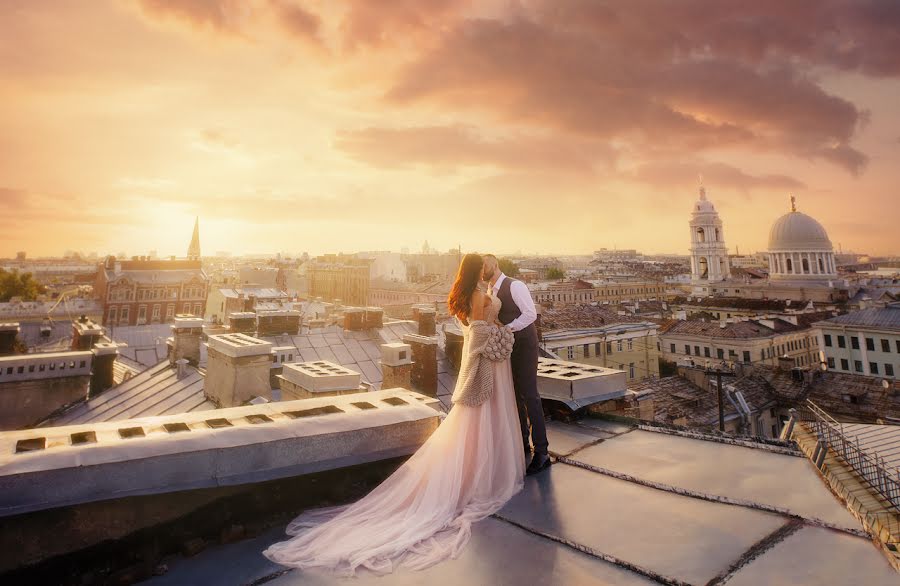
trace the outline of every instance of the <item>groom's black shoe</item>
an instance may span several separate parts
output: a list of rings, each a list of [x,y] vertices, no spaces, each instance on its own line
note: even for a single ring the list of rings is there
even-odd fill
[[[528,476],[536,474],[545,470],[551,466],[552,462],[548,454],[535,454],[534,457],[526,470],[526,475]]]

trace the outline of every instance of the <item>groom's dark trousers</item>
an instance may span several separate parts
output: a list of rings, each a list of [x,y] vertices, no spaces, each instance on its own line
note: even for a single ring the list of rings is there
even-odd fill
[[[547,454],[548,443],[541,401],[537,387],[537,372],[539,352],[537,330],[533,323],[525,328],[514,333],[515,341],[510,359],[518,411],[524,446],[529,447],[529,435],[533,443],[535,455]],[[510,291],[511,279],[507,277],[503,280],[497,293],[502,303],[498,318],[501,323],[508,324],[520,316],[522,312],[515,303]]]

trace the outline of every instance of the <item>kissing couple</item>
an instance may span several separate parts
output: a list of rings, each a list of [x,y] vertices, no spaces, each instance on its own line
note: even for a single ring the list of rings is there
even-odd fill
[[[524,476],[540,473],[551,465],[541,402],[537,389],[538,344],[535,307],[526,285],[503,274],[494,255],[465,254],[448,298],[448,311],[460,322],[464,335],[462,361],[449,413],[428,440],[386,480],[366,496],[351,505],[304,512],[287,526],[286,533],[294,537],[269,547],[263,554],[275,563],[299,569],[324,571],[351,577],[360,569],[378,574],[388,574],[400,568],[422,570],[444,560],[458,556],[470,538],[472,524],[496,512],[524,486]]]

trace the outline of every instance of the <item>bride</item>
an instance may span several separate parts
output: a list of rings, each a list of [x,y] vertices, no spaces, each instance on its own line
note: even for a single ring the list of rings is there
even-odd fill
[[[463,359],[450,413],[421,448],[377,488],[353,505],[306,512],[290,523],[286,531],[293,538],[270,546],[263,554],[274,562],[294,568],[326,570],[340,575],[353,576],[359,568],[383,575],[401,568],[420,570],[447,559],[457,557],[471,536],[471,525],[497,511],[522,488],[525,462],[509,357],[485,356],[498,344],[485,345],[483,333],[495,325],[501,301],[479,290],[484,260],[477,254],[467,254],[462,261],[448,300],[449,311],[462,323],[464,334]],[[475,397],[471,383],[475,382],[484,390],[486,380],[489,387]],[[504,332],[492,331],[495,338]]]

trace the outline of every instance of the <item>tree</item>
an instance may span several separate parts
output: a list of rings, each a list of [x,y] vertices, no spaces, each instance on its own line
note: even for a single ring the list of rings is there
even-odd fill
[[[519,267],[511,260],[507,258],[498,259],[498,264],[501,271],[506,275],[510,277],[516,277],[519,273]]]
[[[554,267],[548,269],[546,275],[547,279],[553,280],[557,280],[565,278],[565,273],[563,270]]]
[[[0,302],[7,302],[14,297],[21,297],[23,300],[30,301],[34,300],[39,295],[45,292],[46,288],[34,280],[31,273],[24,273],[20,274],[16,269],[9,271],[0,268]]]

